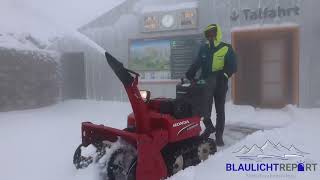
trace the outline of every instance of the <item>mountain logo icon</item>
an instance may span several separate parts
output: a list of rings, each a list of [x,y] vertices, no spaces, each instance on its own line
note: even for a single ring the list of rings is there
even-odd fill
[[[261,146],[257,146],[259,145],[255,144],[250,148],[244,145],[244,146],[233,152],[238,158],[243,159],[250,160],[259,161],[267,159],[271,159],[288,160],[297,158],[301,158],[308,154],[310,154],[309,153],[302,151],[293,145],[289,147],[283,146],[280,142],[277,144],[274,143],[269,140],[268,140]]]

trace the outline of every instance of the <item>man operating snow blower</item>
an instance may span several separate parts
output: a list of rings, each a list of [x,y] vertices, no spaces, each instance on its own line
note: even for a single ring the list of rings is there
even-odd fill
[[[200,79],[203,79],[206,83],[206,88],[204,94],[205,98],[203,103],[205,103],[204,108],[201,115],[205,118],[203,121],[206,128],[202,136],[209,137],[212,133],[216,132],[216,143],[219,147],[224,145],[223,137],[223,133],[225,124],[225,101],[228,88],[228,79],[235,73],[237,68],[236,61],[236,56],[233,49],[231,45],[226,43],[222,42],[222,32],[220,26],[216,24],[210,24],[205,28],[204,33],[207,40],[200,48],[197,58],[186,73],[186,77],[190,80],[193,80],[198,70],[201,69]],[[213,98],[214,99],[216,111],[216,129],[211,120],[211,114],[213,102]]]

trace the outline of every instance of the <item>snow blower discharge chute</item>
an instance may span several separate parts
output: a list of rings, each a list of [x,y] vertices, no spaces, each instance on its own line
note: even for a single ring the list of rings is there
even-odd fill
[[[146,91],[139,91],[138,84],[139,74],[124,67],[122,63],[106,52],[105,55],[109,65],[123,84],[132,107],[133,112],[128,115],[127,126],[124,130],[120,130],[102,125],[98,125],[88,122],[83,122],[81,131],[82,135],[82,142],[76,150],[74,155],[73,162],[77,169],[81,169],[87,167],[92,163],[98,163],[101,170],[102,178],[106,180],[161,180],[166,178],[189,166],[193,166],[198,164],[216,152],[216,146],[214,140],[209,138],[205,138],[200,135],[201,130],[200,123],[200,116],[195,113],[189,100],[193,101],[188,92],[178,94],[178,89],[187,89],[193,84],[185,85],[183,79],[177,87],[177,99],[163,98],[156,98],[150,99],[150,92]],[[84,150],[90,146],[95,148],[93,153],[84,153]]]

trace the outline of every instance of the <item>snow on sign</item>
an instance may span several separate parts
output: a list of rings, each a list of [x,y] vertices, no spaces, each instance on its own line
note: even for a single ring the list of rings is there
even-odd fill
[[[276,7],[278,8],[269,8],[269,7],[254,9],[248,9],[250,8],[243,9],[239,11],[235,9],[233,10],[232,11],[230,18],[233,21],[237,21],[240,17],[241,15],[247,21],[252,21],[260,19],[265,19],[270,18],[270,19],[292,16],[296,16],[300,15],[300,9],[298,6],[286,8],[284,8],[280,6]]]

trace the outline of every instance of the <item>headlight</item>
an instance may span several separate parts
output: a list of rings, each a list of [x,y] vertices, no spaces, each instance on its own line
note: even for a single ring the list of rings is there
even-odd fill
[[[148,102],[150,99],[151,94],[150,91],[142,90],[140,90],[140,94],[142,98],[143,98],[145,102]]]

